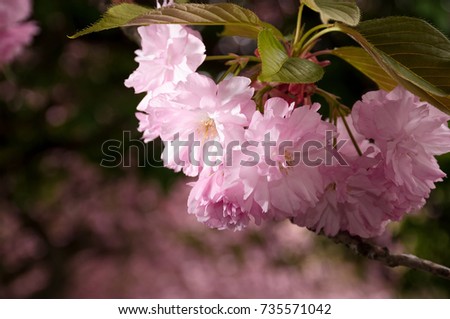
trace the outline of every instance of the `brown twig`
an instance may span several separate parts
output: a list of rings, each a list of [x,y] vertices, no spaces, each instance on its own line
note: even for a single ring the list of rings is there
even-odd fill
[[[418,257],[414,255],[406,254],[391,254],[388,248],[377,245],[357,236],[353,236],[346,232],[342,232],[331,238],[335,243],[343,244],[356,254],[360,255],[372,260],[376,260],[390,267],[404,266],[409,268],[426,272],[450,280],[450,268],[444,266]]]

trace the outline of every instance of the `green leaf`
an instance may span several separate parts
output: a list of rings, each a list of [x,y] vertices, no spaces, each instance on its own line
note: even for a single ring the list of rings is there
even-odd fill
[[[339,25],[340,29],[353,37],[367,52],[390,76],[407,89],[450,115],[450,41],[436,29],[423,20],[406,17],[391,17],[363,22],[356,29],[343,25]]]
[[[356,3],[356,0],[302,0],[300,1],[313,10],[320,13],[322,21],[326,24],[329,20],[333,20],[345,23],[349,25],[354,26],[358,25],[361,16],[360,11]]]
[[[323,77],[324,71],[322,67],[317,64],[305,59],[297,58],[293,57],[286,60],[278,72],[265,79],[263,76],[262,80],[269,82],[292,83],[314,83],[318,81]]]
[[[245,37],[253,39],[257,39],[259,34],[261,30],[253,27],[244,26],[230,25],[225,25],[224,31],[219,35],[224,36],[238,36]],[[262,22],[262,26],[264,29],[268,29],[272,31],[275,36],[279,39],[283,39],[283,35],[277,28],[272,25],[268,23]]]
[[[357,29],[374,47],[386,54],[397,62],[445,93],[443,95],[450,95],[450,42],[445,36],[432,26],[426,22],[417,18],[401,17],[391,17],[383,19],[363,22]]]
[[[126,26],[128,22],[133,20],[133,19],[145,14],[153,9],[144,7],[139,5],[128,3],[123,3],[118,5],[110,7],[105,13],[101,19],[94,24],[84,29],[69,37],[69,38],[73,39],[90,33],[95,32]]]
[[[398,84],[390,75],[385,72],[365,50],[361,48],[357,47],[343,47],[335,49],[330,53],[339,57],[350,64],[377,84],[379,88],[388,91],[390,91],[395,88]]]
[[[262,30],[258,37],[258,50],[261,57],[262,64],[262,68],[259,80],[266,82],[297,83],[313,83],[318,81],[322,78],[324,71],[320,66],[306,59],[296,58],[289,57],[284,47],[273,34],[270,30]]]
[[[124,3],[111,7],[98,22],[70,37],[75,38],[83,35],[108,29],[126,26],[136,26],[154,24],[174,24],[197,25],[218,25],[233,26],[235,34],[239,27],[244,28],[248,34],[250,29],[253,33],[258,33],[268,25],[264,23],[252,11],[231,3],[205,4],[177,4],[159,9],[151,9],[133,4]],[[272,27],[277,33],[280,34],[276,28]]]
[[[283,64],[288,58],[285,48],[283,46],[273,34],[270,30],[264,30],[259,33],[258,40],[258,50],[261,57],[262,65],[261,77],[268,77],[278,72],[281,68]]]

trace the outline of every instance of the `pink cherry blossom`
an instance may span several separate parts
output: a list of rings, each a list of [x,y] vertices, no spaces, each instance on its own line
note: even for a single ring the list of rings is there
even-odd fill
[[[186,79],[188,75],[196,71],[205,58],[205,47],[198,32],[188,27],[179,25],[170,24],[168,25],[154,25],[142,26],[138,28],[138,32],[141,37],[141,49],[136,51],[137,56],[135,60],[139,63],[138,67],[125,82],[126,87],[133,87],[136,93],[148,92],[153,90],[165,83],[169,82],[173,82],[177,83]]]
[[[353,158],[358,156],[356,148],[352,141],[349,133],[341,117],[338,117],[336,124],[337,135],[338,141],[347,141],[339,149],[340,154],[346,158]],[[362,135],[355,129],[351,115],[347,115],[345,119],[350,130],[358,146],[362,153],[364,153],[370,148],[373,150],[377,149],[375,145]],[[370,152],[371,156],[375,156],[377,152]]]
[[[435,188],[435,183],[441,181],[446,175],[440,168],[435,158],[427,153],[423,146],[410,139],[396,145],[388,144],[388,148],[385,160],[385,175],[394,185],[392,189],[399,198],[396,204],[396,219],[400,219],[405,213],[420,209],[425,203],[425,199],[429,197],[431,190]]]
[[[190,193],[188,201],[188,212],[195,215],[199,221],[204,223],[212,228],[223,229],[241,230],[247,227],[252,217],[256,224],[260,224],[262,217],[262,212],[260,208],[251,201],[243,199],[244,185],[239,179],[232,177],[233,173],[231,169],[222,166],[217,170],[204,170],[197,182],[191,184],[193,188]]]
[[[270,214],[275,218],[283,218],[295,216],[304,212],[310,207],[316,204],[324,189],[322,177],[317,166],[311,163],[305,163],[305,158],[299,157],[305,155],[302,149],[305,144],[312,141],[319,143],[322,147],[309,149],[308,156],[315,159],[321,156],[325,145],[327,130],[333,131],[333,127],[329,123],[322,121],[320,115],[317,111],[321,107],[317,104],[297,108],[293,110],[293,105],[289,105],[286,101],[280,98],[271,98],[265,103],[264,114],[255,112],[248,128],[245,133],[246,140],[256,142],[256,146],[251,145],[245,153],[253,152],[260,161],[254,162],[254,156],[243,156],[239,162],[239,176],[244,184],[244,198],[253,200],[260,206],[264,213]],[[270,140],[273,145],[269,147],[262,145]],[[243,164],[242,160],[248,157],[247,164]]]
[[[207,141],[216,141],[215,146],[220,146],[225,153],[227,142],[241,140],[244,128],[250,122],[246,115],[255,110],[255,104],[252,99],[253,89],[249,87],[250,79],[243,77],[232,77],[217,84],[210,78],[196,73],[189,75],[186,82],[180,82],[171,93],[160,94],[149,102],[149,108],[158,111],[157,119],[161,128],[160,136],[167,143],[163,156],[166,166],[178,171],[182,170],[189,176],[196,176],[204,165],[203,147]],[[175,141],[185,144],[177,148]]]
[[[450,117],[429,104],[425,102],[420,101],[418,97],[414,95],[400,86],[389,93],[381,90],[367,93],[362,97],[362,101],[355,102],[352,112],[352,116],[355,127],[359,133],[366,137],[375,140],[375,143],[384,151],[386,151],[389,143],[395,143],[405,141],[411,139],[416,143],[421,145],[428,154],[433,155],[439,155],[450,151],[450,131],[447,125]]]
[[[361,156],[357,156],[353,144],[349,143],[340,149],[341,154],[349,161],[350,167],[341,166],[321,167],[327,188],[324,194],[315,207],[309,209],[306,214],[297,216],[295,222],[318,232],[322,231],[329,236],[334,236],[340,231],[347,231],[351,234],[363,237],[372,237],[380,235],[388,221],[401,219],[405,213],[422,208],[435,182],[440,181],[446,175],[440,170],[434,155],[450,151],[450,134],[447,124],[449,117],[402,88],[399,87],[389,93],[382,91],[371,92],[363,96],[362,101],[356,103],[352,110],[351,117],[345,119],[360,149],[365,153]],[[342,120],[338,120],[337,127],[340,139],[351,139],[343,124]]]
[[[153,91],[147,93],[146,95],[141,101],[137,107],[138,113],[137,111],[136,116],[139,121],[138,131],[143,133],[144,142],[148,142],[153,140],[158,137],[161,133],[161,120],[164,110],[164,108],[161,109],[157,107],[150,105],[150,102],[160,94],[169,94],[174,92],[175,86],[174,82],[167,82],[157,88]]]
[[[24,20],[30,16],[32,7],[30,0],[0,0],[0,28],[3,28]]]
[[[17,56],[23,51],[24,47],[30,44],[33,37],[38,33],[38,28],[34,22],[21,22],[31,14],[31,2],[28,0],[13,1],[7,0],[0,0],[0,66],[10,63]]]
[[[311,208],[304,214],[298,215],[294,220],[299,226],[304,226],[317,232],[323,231],[328,236],[334,236],[341,231],[347,231],[351,234],[367,238],[377,236],[383,232],[387,221],[390,217],[389,213],[393,211],[393,204],[394,196],[389,193],[387,187],[388,182],[380,170],[376,168],[381,160],[380,158],[372,158],[365,155],[358,158],[348,166],[333,166],[320,168],[326,180],[327,186],[326,190],[315,207]]]
[[[367,138],[373,139],[374,143],[380,150],[383,160],[386,179],[392,182],[392,190],[398,197],[396,213],[394,218],[398,219],[406,212],[420,208],[424,203],[435,183],[442,180],[445,175],[440,169],[434,155],[442,154],[450,151],[450,132],[446,123],[450,117],[435,109],[429,104],[421,101],[411,93],[401,87],[397,87],[393,92],[378,91],[367,93],[362,100],[355,104],[352,111],[352,117],[356,130]]]

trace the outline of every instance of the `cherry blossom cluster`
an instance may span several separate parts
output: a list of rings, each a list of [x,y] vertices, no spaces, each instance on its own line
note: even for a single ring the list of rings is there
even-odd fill
[[[32,7],[30,0],[0,0],[0,67],[9,63],[17,56],[20,54],[25,46],[29,45],[33,37],[38,33],[38,26],[33,22],[23,22],[30,16]]]
[[[447,125],[450,117],[420,99],[400,86],[390,92],[380,91],[366,93],[352,108],[351,116],[347,118],[347,122],[362,153],[360,157],[353,148],[345,148],[341,150],[349,164],[348,166],[339,166],[321,167],[326,187],[317,205],[294,218],[297,224],[318,230],[322,230],[329,235],[334,235],[343,230],[364,237],[371,237],[380,234],[389,220],[399,221],[407,212],[416,211],[422,207],[436,183],[446,176],[441,170],[434,156],[450,152],[450,131]],[[342,137],[347,134],[341,122],[336,126]]]
[[[196,71],[205,59],[205,47],[198,32],[186,26],[174,25],[149,25],[138,28],[142,48],[136,51],[138,68],[125,82],[126,86],[146,95],[138,106],[139,129],[147,143],[159,136],[164,141],[165,149],[162,156],[166,167],[198,179],[192,185],[188,200],[188,212],[211,228],[241,230],[252,222],[258,224],[265,220],[291,219],[296,224],[333,236],[342,230],[363,237],[373,237],[382,233],[386,224],[422,207],[436,183],[444,177],[434,156],[450,152],[450,131],[447,125],[450,117],[424,102],[402,87],[398,87],[391,92],[379,91],[367,93],[353,107],[350,115],[333,122],[321,118],[319,103],[307,103],[308,99],[286,99],[280,96],[257,99],[261,83],[242,76],[230,76],[217,83],[211,78]],[[295,87],[287,85],[291,98]]]

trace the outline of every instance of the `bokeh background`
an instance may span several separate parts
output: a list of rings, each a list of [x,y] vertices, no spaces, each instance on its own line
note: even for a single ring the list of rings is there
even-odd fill
[[[40,33],[20,57],[0,74],[0,298],[11,298],[307,298],[450,297],[450,282],[420,272],[403,269],[391,269],[356,256],[340,246],[287,222],[267,224],[240,232],[209,230],[186,213],[187,180],[163,167],[154,154],[160,154],[161,144],[157,141],[144,148],[139,143],[135,108],[141,98],[123,86],[123,81],[135,69],[134,52],[137,47],[120,29],[99,33],[70,41],[67,36],[95,21],[106,7],[105,0],[35,0],[33,18],[39,24]],[[439,184],[424,210],[390,226],[385,235],[376,240],[396,251],[408,252],[450,266],[450,184],[447,180]],[[365,19],[395,15],[408,15],[426,19],[448,36],[450,32],[450,0],[386,0],[358,1]],[[343,98],[349,106],[365,92],[375,88],[374,84],[343,62],[330,57],[332,63],[320,85]],[[288,32],[294,30],[298,1],[294,0],[235,1],[256,11],[261,18]],[[251,41],[233,38],[218,39],[219,27],[201,29],[210,54],[251,53],[255,46]],[[102,167],[102,143],[113,139],[121,141],[128,132],[121,153],[128,166]],[[345,36],[331,34],[320,43],[327,47],[352,43]],[[213,75],[223,69],[221,65],[208,62],[202,68]],[[438,158],[444,171],[450,174],[450,156]],[[306,9],[307,22],[311,25],[319,21],[316,14]],[[143,156],[156,158],[142,167]],[[155,1],[140,1],[153,6]]]

